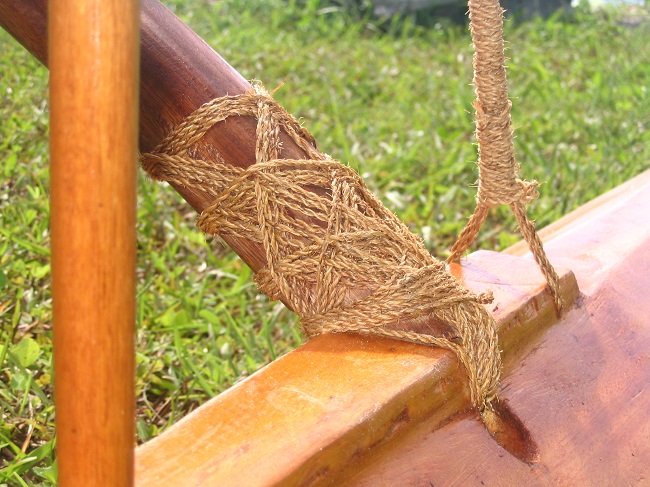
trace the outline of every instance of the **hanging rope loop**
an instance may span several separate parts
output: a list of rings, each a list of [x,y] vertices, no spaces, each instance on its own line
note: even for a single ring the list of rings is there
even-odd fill
[[[504,11],[497,0],[469,0],[470,29],[474,51],[473,61],[474,69],[476,136],[478,147],[478,164],[479,176],[476,209],[451,250],[448,262],[458,262],[473,242],[488,214],[490,208],[500,205],[510,205],[522,233],[549,286],[559,315],[563,305],[559,290],[559,277],[547,258],[533,222],[527,216],[525,206],[538,197],[538,182],[534,180],[529,182],[519,178],[520,167],[515,158],[513,135],[511,127],[511,102],[508,98],[506,79],[503,27]]]

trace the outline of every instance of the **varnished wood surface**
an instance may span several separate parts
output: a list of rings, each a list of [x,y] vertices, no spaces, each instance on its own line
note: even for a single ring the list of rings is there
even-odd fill
[[[439,349],[390,340],[350,335],[326,335],[312,340],[206,404],[159,437],[139,448],[137,452],[136,482],[138,486],[172,485],[183,482],[187,485],[313,485],[335,481],[351,462],[355,464],[372,455],[377,448],[426,418],[441,424],[454,415],[469,408],[468,390],[464,373],[450,353]],[[554,320],[554,305],[533,262],[489,252],[479,252],[454,270],[470,288],[480,291],[490,288],[495,293],[494,314],[501,326],[505,359],[508,369],[532,343],[531,336],[540,332]],[[573,275],[563,270],[561,280],[564,297],[571,302],[577,292]]]
[[[47,35],[48,29],[47,0],[0,0],[0,26],[15,38],[34,56],[45,65],[47,65],[48,57],[48,48]]]
[[[446,352],[391,341],[349,336],[321,336],[279,360],[190,415],[170,431],[137,450],[137,485],[153,485],[183,476],[188,485],[245,485],[455,486],[476,485],[505,486],[645,485],[650,477],[650,393],[650,307],[644,293],[650,284],[650,227],[648,223],[650,171],[625,191],[615,191],[606,204],[576,217],[571,214],[546,245],[553,260],[575,266],[584,295],[570,314],[536,340],[523,337],[509,344],[507,327],[502,327],[506,367],[502,394],[530,430],[542,454],[538,465],[526,465],[505,452],[491,438],[473,413],[467,412],[467,392],[460,372]],[[480,290],[491,285],[499,261],[480,253],[472,255],[472,287]],[[530,267],[506,265],[504,281],[524,285],[521,296],[533,292],[529,286],[539,277],[528,256]],[[170,451],[179,453],[179,461],[155,462]],[[540,306],[516,307],[524,318]],[[430,379],[445,369],[449,379],[436,383]],[[189,448],[192,468],[183,470],[188,457],[180,455]],[[500,287],[496,288],[497,303],[504,299]],[[390,401],[390,391],[399,391],[396,401]],[[508,314],[500,305],[494,312]]]
[[[57,457],[59,486],[127,486],[133,483],[134,402],[135,266],[136,169],[133,163],[137,151],[138,53],[139,37],[138,2],[117,0],[51,0],[49,21],[50,43],[50,107],[52,276]]]
[[[176,472],[177,476],[182,472],[186,475],[179,477],[179,482],[191,484],[193,482],[210,486],[210,480],[215,478],[214,475],[220,474],[222,465],[232,465],[231,475],[227,478],[236,482],[234,485],[242,485],[239,481],[244,473],[253,484],[264,484],[269,478],[292,485],[299,483],[307,484],[311,481],[334,482],[340,482],[340,476],[336,481],[337,473],[343,472],[345,478],[349,478],[353,475],[360,474],[356,479],[357,484],[363,482],[367,479],[373,479],[381,485],[381,481],[386,485],[418,485],[420,480],[424,482],[426,477],[422,477],[417,481],[403,473],[410,469],[406,468],[399,477],[381,477],[382,473],[372,469],[374,465],[387,465],[387,462],[374,461],[382,456],[377,454],[384,448],[392,448],[399,443],[405,445],[400,442],[385,442],[387,446],[379,446],[384,444],[384,440],[391,439],[397,439],[401,436],[407,437],[401,434],[413,428],[419,418],[430,415],[437,428],[444,419],[455,411],[462,410],[467,404],[466,390],[464,388],[464,381],[458,379],[459,372],[453,370],[453,362],[448,355],[434,349],[423,349],[427,352],[422,351],[421,347],[401,343],[387,349],[382,340],[356,338],[352,337],[325,337],[312,342],[306,346],[316,347],[311,355],[307,356],[308,360],[301,360],[296,362],[294,375],[301,371],[306,373],[310,370],[315,370],[317,375],[309,374],[309,378],[304,381],[308,385],[314,381],[314,377],[325,377],[328,371],[330,379],[335,380],[334,386],[348,385],[348,389],[339,390],[341,396],[333,396],[334,398],[343,396],[349,392],[347,397],[356,399],[349,405],[343,408],[342,403],[335,404],[337,411],[350,409],[359,412],[353,405],[359,397],[373,397],[372,394],[377,394],[393,384],[413,387],[409,384],[419,384],[420,393],[416,392],[411,397],[408,393],[392,402],[388,400],[378,405],[373,402],[371,406],[361,410],[361,414],[353,423],[348,423],[349,427],[342,429],[346,432],[351,431],[357,435],[358,442],[361,446],[353,450],[350,456],[350,450],[342,447],[338,436],[328,436],[328,430],[338,423],[333,421],[327,422],[322,419],[314,425],[305,424],[304,420],[305,416],[304,412],[308,410],[310,404],[316,406],[317,402],[310,401],[310,395],[304,396],[301,390],[289,392],[287,400],[292,405],[296,396],[299,406],[277,408],[278,401],[271,404],[272,409],[293,412],[282,416],[293,425],[297,424],[298,428],[289,428],[285,425],[280,431],[281,435],[275,436],[269,444],[275,445],[275,450],[266,449],[252,451],[257,452],[280,451],[281,455],[273,457],[273,461],[267,460],[265,456],[260,456],[256,459],[252,456],[245,457],[252,448],[252,443],[235,443],[235,448],[226,456],[219,457],[215,449],[219,446],[227,445],[234,446],[223,438],[222,433],[229,431],[236,433],[241,437],[257,439],[261,433],[276,425],[276,419],[270,422],[254,421],[254,419],[260,417],[261,413],[254,407],[252,414],[245,416],[240,406],[242,402],[237,400],[232,407],[222,409],[226,411],[231,411],[232,422],[228,422],[221,430],[218,423],[213,422],[219,417],[211,416],[205,412],[210,411],[214,413],[215,409],[211,409],[214,402],[210,403],[203,408],[201,414],[197,413],[184,420],[183,425],[193,424],[193,428],[180,425],[172,431],[177,431],[179,436],[175,437],[170,434],[143,447],[138,454],[138,461],[141,468],[149,466],[151,470],[145,470],[143,474],[148,476],[149,485],[166,485],[162,480],[165,472],[170,473]],[[643,289],[648,283],[635,277],[629,282],[630,276],[637,276],[648,263],[643,260],[635,262],[626,264],[623,271],[618,271],[622,261],[626,259],[634,259],[635,253],[639,253],[639,248],[647,248],[647,243],[638,240],[638,235],[646,235],[643,233],[647,227],[647,197],[644,206],[636,199],[637,204],[640,210],[628,211],[614,215],[601,213],[598,218],[587,218],[587,214],[574,221],[560,232],[555,234],[553,240],[548,242],[547,247],[553,261],[575,269],[586,294],[585,303],[600,292],[606,298],[598,302],[593,310],[585,305],[584,309],[591,309],[588,319],[584,316],[588,323],[592,323],[591,327],[599,333],[601,329],[589,320],[596,319],[609,319],[616,324],[615,317],[603,313],[605,308],[621,308],[621,314],[625,321],[628,317],[631,323],[640,330],[647,330],[647,324],[642,318],[647,315],[644,307],[645,303],[642,299],[632,300],[628,303],[621,300],[625,293],[617,291],[619,287],[637,293],[639,289]],[[625,409],[625,405],[614,399],[607,402],[607,395],[616,396],[621,393],[631,405],[639,397],[645,399],[639,403],[647,410],[647,396],[642,393],[647,389],[645,384],[639,378],[639,374],[634,375],[634,369],[630,368],[630,363],[623,361],[627,368],[621,368],[630,385],[640,385],[641,388],[635,396],[625,395],[630,391],[614,380],[615,378],[602,372],[602,367],[598,369],[602,375],[607,377],[616,387],[610,390],[604,385],[598,387],[594,394],[598,394],[596,403],[600,401],[607,406],[612,405],[612,409],[616,413],[610,413],[608,408],[605,414],[602,409],[586,409],[585,413],[598,413],[596,417],[603,417],[608,420],[603,423],[605,427],[600,429],[608,430],[607,425],[627,426],[635,445],[639,445],[639,438],[644,439],[647,435],[647,422],[638,419],[640,415],[636,409]],[[566,477],[569,481],[573,479],[584,480],[584,475],[595,468],[597,462],[586,447],[581,450],[584,456],[576,456],[578,466],[572,465],[566,458],[570,456],[571,449],[575,443],[581,443],[574,439],[580,433],[575,431],[585,423],[593,420],[587,415],[586,417],[578,416],[579,422],[574,416],[573,423],[559,425],[565,436],[556,434],[552,437],[560,440],[558,444],[549,446],[549,440],[539,439],[552,424],[552,418],[545,417],[544,428],[537,427],[533,432],[537,441],[543,446],[543,454],[554,448],[563,449],[568,452],[562,460],[568,463],[571,472],[583,472],[579,475],[575,474],[572,478],[568,473]],[[440,391],[444,395],[435,394],[422,398],[423,391],[435,390],[433,383],[425,381],[430,379],[431,373],[425,375],[427,379],[418,379],[418,374],[422,374],[422,368],[419,373],[416,369],[413,375],[407,376],[407,384],[396,380],[395,377],[399,377],[405,367],[413,361],[418,360],[420,356],[429,357],[425,360],[434,360],[437,365],[433,366],[434,361],[424,365],[424,369],[434,368],[434,375],[444,369],[450,378],[447,382],[441,382]],[[370,360],[377,371],[384,372],[390,380],[385,380],[384,374],[366,377],[362,380],[354,381],[339,373],[346,362],[349,354],[359,350],[362,354],[363,360],[351,361],[352,368],[356,371],[360,365]],[[561,400],[553,395],[553,389],[545,389],[525,401],[515,394],[508,394],[514,386],[506,387],[504,394],[511,402],[516,412],[521,414],[518,408],[525,404],[530,408],[533,403],[537,409],[549,408],[545,401],[559,400],[562,406],[562,401],[568,401],[563,395]],[[175,93],[180,97],[181,101],[172,101],[166,109],[162,109],[157,117],[153,117],[159,127],[165,128],[165,123],[173,125],[175,118],[185,116],[182,100],[193,95],[181,90]],[[632,482],[633,475],[629,474],[635,472],[639,473],[640,478],[646,474],[642,467],[634,470],[634,465],[647,465],[647,451],[640,447],[633,452],[635,457],[643,458],[643,463],[637,463],[633,460],[622,464],[618,471],[622,472],[619,477],[607,477],[615,480],[612,485],[616,485],[616,481],[620,479]],[[454,459],[464,458],[465,466],[474,461],[466,454],[466,438],[462,438],[463,431],[454,430],[454,437],[458,439],[458,446],[448,447],[454,455]],[[318,438],[325,438],[327,448],[315,450],[310,450],[315,454],[311,457],[316,460],[296,461],[292,454],[295,450],[303,455],[303,447],[316,443]],[[617,335],[603,340],[603,347],[604,353],[611,349],[617,350],[616,346],[625,336],[625,328],[620,325],[617,329],[614,325]],[[279,361],[265,369],[274,371],[278,378],[271,389],[272,395],[277,390],[284,391],[284,380],[288,380],[286,374],[280,369],[272,369],[272,367],[281,367],[284,362]],[[286,435],[287,431],[306,431],[309,435],[311,430],[316,432],[307,443],[293,442],[287,442]],[[201,205],[212,198],[209,194],[192,194],[188,193],[183,195],[197,210],[201,211]],[[391,364],[397,361],[399,366],[400,362],[398,358],[391,356],[384,366],[379,362],[372,362],[371,357],[386,357],[389,353],[395,353],[399,356],[404,353],[409,358],[401,363],[401,367],[396,370],[391,368]],[[472,452],[476,456],[484,455],[490,457],[494,456],[494,449],[499,452],[498,446],[490,440],[489,445],[485,443],[487,450],[479,450]],[[176,72],[184,67],[183,55],[177,52],[176,57],[172,57],[171,65]],[[255,254],[255,249],[246,250],[246,245],[242,244],[239,250],[250,265],[255,267],[255,258],[250,256],[247,257],[248,253]],[[564,388],[555,387],[563,393],[568,394],[577,389],[581,382],[576,378]],[[614,458],[614,454],[610,452],[608,457],[600,463],[605,466],[601,469],[601,473],[611,467],[618,458]],[[528,477],[523,480],[528,482],[556,480],[561,485],[561,477]],[[520,369],[513,369],[519,361],[511,359],[506,354],[506,361],[509,370],[514,370],[512,377],[516,376]],[[234,462],[240,462],[241,458],[253,458],[252,466],[261,464],[264,468],[260,471],[241,463]],[[6,15],[8,10],[7,6],[12,7],[13,3],[6,0],[0,0],[0,16]],[[638,368],[645,367],[644,356],[639,350],[630,354],[641,364]],[[475,469],[459,469],[464,472],[470,472],[469,476],[461,477],[461,481],[466,482],[477,476]],[[612,363],[606,356],[599,355],[591,358],[592,363]],[[258,402],[260,397],[256,388],[247,393],[250,402]],[[626,310],[628,304],[640,307],[641,313],[635,312],[634,316],[629,317]],[[619,409],[624,411],[623,416],[630,420],[624,424],[619,421],[609,421],[610,416],[620,418]],[[454,424],[463,425],[458,428],[471,424],[483,431],[482,427],[478,423],[463,421],[451,424],[448,428],[454,428]],[[610,275],[620,277],[611,279],[618,284],[614,289],[610,288],[607,292],[603,290],[605,285],[610,281]],[[272,474],[279,468],[285,467],[289,464],[296,468],[285,470],[285,474]],[[532,342],[525,336],[520,340],[513,343],[524,344],[530,347]],[[453,470],[454,463],[447,462],[437,466],[444,469]],[[323,365],[319,362],[326,355],[334,354],[334,358]],[[369,390],[358,386],[367,383],[371,385],[378,384],[379,388]],[[644,333],[637,332],[642,346],[647,350]],[[562,322],[564,327],[568,319],[575,320],[577,315],[575,310]],[[39,29],[29,28],[23,28],[22,31],[37,35]],[[345,466],[340,466],[344,463],[354,465],[354,471],[345,471]],[[36,46],[37,41],[33,41],[31,49],[35,52],[44,52]],[[557,461],[547,465],[562,465],[559,455],[555,457]],[[359,342],[346,345],[343,341],[351,338]],[[29,23],[30,20],[41,18],[35,15],[29,15],[25,17]],[[442,404],[438,403],[432,397],[438,398],[443,397],[447,399]],[[319,344],[326,340],[333,340],[333,342],[319,348]],[[43,2],[25,2],[21,5],[32,5],[43,4]],[[151,84],[156,82],[155,75],[165,73],[159,73],[154,69]],[[144,485],[145,480],[141,469],[138,478]],[[354,388],[363,393],[358,396],[351,395]],[[151,15],[155,18],[158,6],[154,5]],[[637,423],[637,428],[630,432],[629,424]],[[544,335],[543,340],[546,340],[547,336],[555,336],[556,328],[548,335]],[[315,427],[326,423],[328,427],[320,430]],[[236,391],[244,389],[245,382],[233,390]],[[183,29],[179,27],[172,35],[182,33]],[[523,418],[526,422],[531,419],[529,415],[523,414]],[[629,343],[624,340],[625,350],[629,350]],[[430,353],[443,354],[437,357],[426,355]],[[627,198],[623,206],[627,206],[632,199]],[[157,453],[153,450],[157,445],[162,445]],[[593,451],[600,453],[605,451],[604,447]],[[145,2],[145,11],[147,5],[154,4],[149,0]],[[439,470],[433,472],[429,469],[426,475],[432,475]],[[142,88],[143,98],[147,96],[145,88]],[[614,356],[613,367],[615,367],[618,356]],[[176,444],[185,446],[185,448],[173,448]],[[336,354],[336,350],[345,350],[343,354]],[[509,272],[509,278],[515,277],[514,272]],[[178,43],[174,39],[171,44],[178,47]],[[421,351],[415,352],[409,347],[415,347]],[[524,368],[529,362],[528,356],[524,362]],[[246,425],[252,425],[254,429],[245,429]],[[181,433],[185,427],[190,434]],[[181,456],[182,453],[190,453],[195,455]],[[415,458],[418,456],[414,453],[407,458]],[[490,466],[486,463],[483,468],[490,470]],[[217,127],[213,131],[217,134],[221,128]],[[151,147],[158,141],[150,140]],[[211,98],[208,93],[203,93],[207,99]],[[503,476],[504,479],[511,479],[516,477]],[[530,357],[534,357],[539,351],[535,351]],[[264,371],[255,377],[263,377]],[[445,390],[452,394],[448,396],[444,394]],[[420,467],[414,467],[418,472],[422,471]],[[595,340],[598,344],[598,339],[591,339],[590,345]],[[571,357],[579,358],[576,352]],[[625,274],[626,280],[622,279],[621,274]],[[437,413],[431,412],[438,406]],[[178,112],[174,111],[175,106],[179,107]],[[584,397],[589,399],[587,390]],[[405,405],[409,408],[405,410],[401,405]],[[558,411],[559,409],[550,408],[551,411]],[[622,448],[614,448],[617,453]],[[333,468],[329,465],[338,465],[339,467]],[[169,461],[175,458],[179,460],[174,462]],[[592,431],[586,435],[597,434]],[[200,468],[192,470],[193,465]],[[290,436],[291,440],[295,440],[295,436]],[[548,469],[544,470],[540,466],[541,471],[547,472]],[[519,344],[512,347],[519,349]],[[601,476],[599,480],[608,479]],[[215,136],[218,144],[219,136]],[[178,457],[172,453],[177,451]],[[176,188],[182,193],[182,188]],[[506,379],[506,384],[512,379]],[[222,400],[224,396],[214,401]],[[162,438],[168,438],[163,443]],[[363,466],[363,472],[358,472]],[[451,482],[454,478],[445,480]],[[208,145],[213,142],[205,141]],[[250,432],[242,436],[245,431]],[[211,485],[225,485],[217,483]],[[448,362],[445,364],[444,356]],[[563,417],[557,413],[558,418]],[[329,463],[324,460],[331,459]],[[148,24],[144,19],[143,24]],[[196,86],[201,87],[200,82]],[[240,160],[246,160],[245,156]],[[419,389],[411,389],[412,392]],[[208,450],[208,453],[200,453]],[[210,151],[206,148],[201,150]],[[626,459],[620,458],[621,462]],[[188,477],[191,472],[192,478]],[[264,392],[263,386],[260,390]],[[593,422],[598,423],[594,418]],[[585,440],[584,443],[592,440]],[[592,485],[599,485],[597,482]],[[163,55],[159,53],[159,58]],[[532,276],[534,271],[530,271]],[[611,329],[606,326],[606,330]],[[389,349],[394,347],[394,351]],[[327,395],[327,400],[331,399]],[[385,412],[380,414],[380,410]],[[372,451],[372,455],[367,454]],[[498,478],[493,481],[498,482]],[[228,151],[227,147],[223,150]],[[535,306],[531,307],[534,311]],[[440,365],[441,369],[436,368]],[[305,349],[301,347],[300,351]],[[190,448],[191,444],[195,446]],[[199,104],[200,100],[196,99]],[[143,57],[145,52],[143,49]]]
[[[501,452],[477,422],[468,417],[439,428],[435,417],[413,429],[401,440],[385,447],[365,463],[358,463],[342,485],[357,486],[539,486],[650,486],[650,302],[646,296],[650,284],[650,175],[648,171],[589,206],[587,211],[581,209],[556,222],[545,246],[552,261],[572,267],[584,294],[580,305],[546,333],[527,357],[503,382],[503,394],[531,431],[540,448],[540,462],[530,467]]]
[[[610,214],[615,206],[625,206],[630,198],[636,197],[639,188],[646,187],[650,181],[650,171],[645,171],[637,176],[596,198],[588,202],[556,221],[538,231],[540,238],[545,242],[560,238],[565,231],[575,231],[571,223],[584,217],[592,220],[597,218],[601,215]],[[529,254],[528,244],[524,241],[521,241],[502,251],[511,255],[523,256]],[[607,228],[602,230],[607,232]],[[562,258],[562,255],[556,257]],[[593,269],[597,269],[594,265]]]

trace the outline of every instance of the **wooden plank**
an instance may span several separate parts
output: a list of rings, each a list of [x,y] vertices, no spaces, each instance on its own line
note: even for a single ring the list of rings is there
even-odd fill
[[[552,260],[573,266],[583,294],[581,304],[545,334],[533,352],[504,381],[503,394],[530,430],[540,449],[540,463],[527,466],[500,452],[477,422],[467,417],[438,429],[435,419],[428,420],[396,442],[379,449],[371,459],[342,475],[348,480],[339,484],[354,486],[399,485],[491,486],[606,485],[646,485],[650,480],[650,309],[646,294],[650,284],[650,197],[650,170],[591,206],[591,211],[568,216],[557,223],[546,246]]]
[[[58,473],[60,486],[126,486],[133,484],[134,392],[136,160],[137,154],[138,51],[139,39],[138,2],[117,0],[51,0],[50,5],[50,114],[52,267],[55,391]]]
[[[444,350],[391,340],[351,335],[327,335],[316,338],[281,358],[198,409],[162,435],[139,448],[136,457],[136,481],[138,486],[173,485],[181,481],[186,485],[311,485],[334,478],[353,460],[359,461],[372,453],[378,447],[425,418],[434,418],[440,425],[451,416],[470,407],[464,371],[452,355]],[[469,287],[477,291],[493,289],[496,301],[490,305],[501,327],[506,366],[510,367],[522,350],[522,343],[530,347],[530,330],[539,330],[553,321],[554,308],[541,276],[533,263],[509,256],[480,251],[454,270]],[[562,271],[562,290],[570,303],[577,294],[573,274]]]

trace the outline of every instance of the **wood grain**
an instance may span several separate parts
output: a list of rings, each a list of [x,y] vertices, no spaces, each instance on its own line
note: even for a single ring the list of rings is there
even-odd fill
[[[139,29],[137,1],[103,0],[92,2],[80,0],[51,0],[49,21],[50,44],[50,73],[51,225],[55,392],[58,474],[60,486],[127,486],[133,484],[134,389],[136,169],[133,163],[137,150],[138,57]]]
[[[182,481],[189,485],[316,485],[335,481],[349,464],[355,464],[372,455],[379,446],[397,437],[425,418],[441,424],[470,407],[465,373],[452,354],[440,349],[391,340],[351,335],[325,335],[313,339],[206,404],[160,436],[137,450],[136,482],[138,486],[174,485]],[[514,362],[511,358],[523,353],[534,344],[526,337],[541,333],[554,319],[554,306],[540,273],[532,262],[491,252],[478,252],[454,270],[469,287],[477,291],[493,289],[496,302],[490,306],[500,324],[506,362],[511,369]],[[571,272],[562,271],[563,295],[570,300],[575,298],[577,288]]]
[[[468,416],[440,428],[433,417],[398,441],[381,449],[364,464],[358,464],[339,485],[360,486],[398,485],[407,487],[424,485],[465,486],[591,486],[650,485],[650,307],[645,291],[650,287],[650,198],[650,170],[630,182],[558,221],[547,235],[546,247],[552,261],[573,267],[583,294],[581,304],[544,335],[533,351],[503,382],[504,395],[531,431],[538,444],[541,460],[537,465],[527,466],[500,452],[478,424]]]
[[[19,42],[34,56],[45,65],[47,66],[48,56],[48,23],[47,0],[22,0],[18,2],[11,0],[0,0],[0,26],[15,38]]]

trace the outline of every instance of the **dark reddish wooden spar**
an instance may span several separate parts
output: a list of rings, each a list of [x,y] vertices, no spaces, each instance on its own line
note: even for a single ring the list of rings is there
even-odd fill
[[[217,97],[244,93],[253,87],[197,35],[177,18],[157,0],[143,0],[141,11],[140,136],[139,147],[141,152],[149,151],[159,144],[169,130],[203,104]],[[255,162],[255,137],[256,121],[250,117],[230,117],[228,121],[216,124],[195,146],[196,156],[209,161],[215,159],[215,149],[228,164],[246,168]],[[47,63],[46,29],[47,21],[45,0],[27,0],[16,5],[11,0],[0,0],[0,24],[42,62]],[[226,236],[224,239],[255,272],[266,265],[265,253],[261,245],[245,239]],[[171,184],[175,190],[200,213],[207,208],[217,195],[208,186],[202,191]],[[307,156],[283,130],[281,134],[282,146],[280,158],[299,159]],[[421,330],[436,333],[449,328],[432,318],[418,323]],[[347,288],[350,301],[356,301],[370,292]],[[409,327],[406,321],[399,328]]]
[[[141,152],[150,151],[161,141],[170,129],[203,104],[217,97],[244,93],[252,87],[246,80],[197,35],[156,0],[141,0],[141,54],[139,148]],[[47,66],[47,0],[0,0],[0,24],[43,63]],[[228,163],[241,167],[247,167],[255,162],[255,120],[248,117],[237,117],[213,127],[197,145],[197,156],[210,160],[215,148]],[[227,241],[255,271],[264,265],[264,252],[249,242],[240,239]],[[200,213],[217,197],[207,188],[203,193],[182,187],[175,187],[176,191]],[[289,137],[283,136],[283,158],[299,159],[306,156]]]

